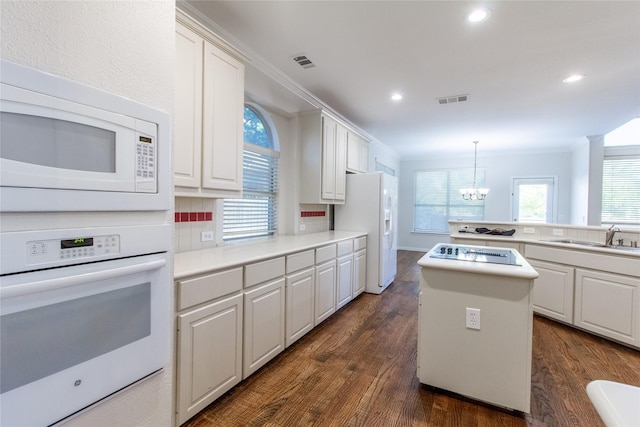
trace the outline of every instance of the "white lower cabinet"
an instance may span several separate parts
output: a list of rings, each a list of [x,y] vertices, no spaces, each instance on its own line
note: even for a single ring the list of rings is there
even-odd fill
[[[314,327],[314,318],[315,268],[310,268],[291,275],[288,275],[286,279],[286,334],[285,343],[287,347],[292,344],[308,332]]]
[[[347,255],[337,259],[336,281],[337,285],[336,290],[336,309],[339,309],[348,303],[352,299],[353,267],[353,254]]]
[[[245,266],[245,287],[252,276],[259,284],[244,290],[244,350],[243,379],[248,377],[278,354],[285,349],[285,296],[284,257],[277,259]]]
[[[367,265],[366,261],[367,257],[366,246],[366,236],[365,236],[354,239],[354,266],[353,271],[352,294],[352,298],[355,298],[363,292],[364,292],[366,284],[366,275]]]
[[[353,253],[354,243],[353,239],[349,239],[337,243],[336,281],[336,310],[344,306],[352,299],[353,295],[352,285],[353,281]]]
[[[335,312],[336,278],[336,260],[334,259],[316,266],[315,271],[315,325],[320,323]]]
[[[569,324],[573,323],[574,296],[574,273],[575,269],[573,267],[533,260],[529,260],[530,265],[539,273],[539,277],[534,280],[533,295],[533,310],[537,313]]]
[[[176,424],[181,425],[244,379],[255,372],[293,343],[335,312],[337,304],[342,306],[363,290],[366,271],[366,237],[337,242],[263,261],[177,280],[175,289],[177,311],[176,362]],[[338,283],[341,283],[338,302]]]
[[[177,353],[177,425],[182,424],[242,380],[242,349],[243,297],[241,292],[234,294],[178,316]]]
[[[286,306],[285,345],[288,347],[309,331],[314,327],[315,285],[314,250],[311,250],[286,256],[286,271],[287,273],[285,281],[286,291]]]
[[[285,321],[284,310],[285,300],[284,277],[246,292],[244,296],[245,312],[244,353],[244,362],[243,377],[245,379],[285,349],[284,331]]]
[[[576,326],[617,340],[638,347],[640,344],[640,279],[633,277],[584,269],[576,269],[575,315],[574,322]]]

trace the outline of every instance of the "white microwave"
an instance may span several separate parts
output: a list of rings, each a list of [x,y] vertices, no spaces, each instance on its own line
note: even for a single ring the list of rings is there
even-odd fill
[[[0,211],[106,211],[165,210],[170,208],[170,120],[168,115],[130,100],[35,70],[3,61],[0,88]]]

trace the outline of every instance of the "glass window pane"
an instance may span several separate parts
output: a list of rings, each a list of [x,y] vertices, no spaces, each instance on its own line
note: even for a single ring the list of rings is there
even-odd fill
[[[271,141],[268,128],[266,127],[264,122],[256,112],[249,107],[245,106],[244,111],[244,141],[251,144],[266,148],[272,148]]]
[[[246,145],[243,155],[243,199],[224,199],[223,238],[227,240],[271,235],[277,232],[278,161],[277,152],[273,151],[273,143],[271,131],[262,116],[252,108],[245,106],[244,113],[244,137]],[[254,150],[250,146],[257,146]]]
[[[449,228],[448,221],[452,219],[471,220],[484,220],[484,200],[464,201],[458,189],[471,186],[473,182],[473,169],[440,169],[419,171],[415,172],[414,221],[413,232],[434,233],[448,234]],[[485,180],[485,169],[477,169],[477,176],[478,187],[483,187]]]
[[[518,219],[521,222],[545,222],[547,218],[547,204],[548,196],[547,191],[548,187],[544,184],[531,184],[527,185],[519,185],[519,191],[518,210],[519,214]]]
[[[603,225],[613,224],[631,226],[640,226],[640,209],[638,209],[638,196],[640,193],[640,155],[631,154],[622,156],[606,156],[603,165],[602,204],[602,210],[601,221]]]

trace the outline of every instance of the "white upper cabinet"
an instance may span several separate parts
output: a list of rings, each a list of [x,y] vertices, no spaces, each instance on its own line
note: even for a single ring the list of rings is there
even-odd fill
[[[196,188],[200,187],[201,177],[202,125],[203,51],[204,40],[194,32],[177,23],[176,28],[176,64],[175,101],[174,142],[175,146],[173,162],[174,170],[174,186],[179,187],[189,187]]]
[[[301,185],[300,202],[312,204],[337,204],[344,203],[346,188],[347,132],[346,127],[331,117],[319,111],[301,114],[301,128],[302,154],[300,174],[301,178]]]
[[[355,132],[349,131],[348,133],[347,148],[347,165],[346,167],[347,171],[355,173],[364,173],[368,172],[368,159],[369,145],[368,141]]]
[[[213,34],[209,34],[195,23],[180,15],[185,22],[176,23],[176,98],[174,141],[174,175],[175,195],[180,196],[203,197],[242,197],[242,173],[244,97],[244,65],[232,49],[226,46],[216,44],[217,39]]]

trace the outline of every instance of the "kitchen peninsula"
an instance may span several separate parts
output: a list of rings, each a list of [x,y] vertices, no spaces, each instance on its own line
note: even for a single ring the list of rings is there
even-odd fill
[[[629,246],[629,242],[640,241],[640,231],[623,229],[615,235],[614,243],[619,238],[625,246],[605,246],[606,227],[588,227],[559,224],[539,224],[449,221],[451,243],[514,248],[520,252],[540,275],[534,282],[533,299],[533,312],[640,350],[640,249]],[[506,236],[474,233],[475,228],[516,230],[512,236]]]
[[[177,319],[176,356],[177,370],[176,424],[182,424],[234,386],[251,375],[282,351],[364,291],[366,270],[366,233],[358,232],[330,231],[297,236],[282,236],[232,244],[213,248],[176,254],[174,271]]]

